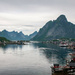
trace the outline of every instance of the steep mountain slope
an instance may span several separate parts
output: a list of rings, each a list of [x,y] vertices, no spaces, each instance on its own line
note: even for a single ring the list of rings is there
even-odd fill
[[[29,35],[30,38],[32,38],[36,36],[38,32],[36,30],[34,33]]]
[[[47,22],[44,27],[40,29],[38,33],[32,40],[40,40],[38,41],[47,40],[58,39],[63,37],[68,38],[75,38],[75,25],[70,22],[68,22],[66,17],[64,16],[66,15],[60,15],[56,20]]]

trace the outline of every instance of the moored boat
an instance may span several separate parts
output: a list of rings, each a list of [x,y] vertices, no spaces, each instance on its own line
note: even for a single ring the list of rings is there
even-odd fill
[[[51,67],[52,71],[52,75],[59,75],[57,74],[62,75],[69,75],[70,74],[75,75],[75,53],[70,53],[69,55],[71,56],[71,60],[70,58],[68,62],[67,60],[67,64],[64,66],[59,66],[59,64],[55,64]]]
[[[61,42],[59,45],[61,47],[67,47],[68,45],[68,43]]]
[[[56,73],[64,71],[63,70],[61,66],[58,65],[60,64],[55,64],[51,67],[52,69],[52,73]]]

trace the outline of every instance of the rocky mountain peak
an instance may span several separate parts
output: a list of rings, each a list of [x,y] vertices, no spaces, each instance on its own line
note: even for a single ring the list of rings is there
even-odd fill
[[[66,17],[64,16],[66,15],[60,15],[56,20],[52,21],[48,21],[43,27],[44,28],[41,28],[36,36],[35,37],[34,36],[32,40],[38,41],[42,41],[55,39],[64,38],[62,37],[69,38],[75,38],[75,25],[70,22],[68,22]]]
[[[22,34],[23,34],[21,30],[19,33]]]
[[[4,29],[2,32],[8,32],[8,31]]]
[[[28,36],[29,35],[25,35],[21,32],[23,31],[18,32],[16,31],[12,31],[10,32],[6,30],[4,30],[0,32],[0,37],[4,37],[10,40],[29,40],[37,34],[37,31],[36,31]],[[30,35],[31,35],[31,36],[30,37]]]
[[[67,19],[65,15],[60,15],[57,19],[58,22],[67,22]]]

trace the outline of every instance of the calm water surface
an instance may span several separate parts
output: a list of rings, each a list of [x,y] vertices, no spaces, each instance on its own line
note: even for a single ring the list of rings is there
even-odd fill
[[[61,63],[59,64],[64,65],[65,63],[65,58],[67,58],[69,53],[73,51],[69,49],[64,48],[66,49],[64,49],[52,44],[48,44],[36,43],[30,43],[27,45],[10,45],[0,46],[0,75],[51,75],[51,70],[50,66],[54,63]]]

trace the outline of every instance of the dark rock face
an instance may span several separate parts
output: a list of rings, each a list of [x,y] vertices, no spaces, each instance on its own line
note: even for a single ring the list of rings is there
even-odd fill
[[[60,15],[57,19],[57,21],[62,22],[67,22],[67,17],[66,19],[65,15]]]
[[[47,40],[57,39],[65,37],[66,38],[75,38],[75,25],[70,22],[68,22],[66,17],[64,16],[66,15],[60,15],[56,20],[47,22],[44,27],[40,29],[38,33],[32,40],[36,40],[40,41]]]

